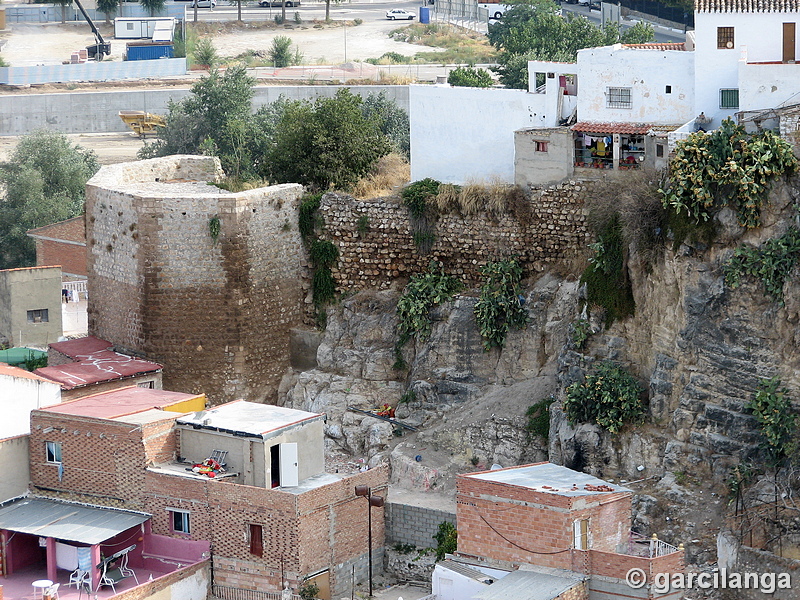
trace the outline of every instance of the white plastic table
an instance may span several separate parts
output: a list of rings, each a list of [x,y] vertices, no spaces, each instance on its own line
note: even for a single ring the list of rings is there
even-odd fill
[[[34,594],[34,599],[39,598],[43,599],[45,590],[51,587],[53,584],[52,580],[43,579],[41,580],[37,580],[32,583]]]

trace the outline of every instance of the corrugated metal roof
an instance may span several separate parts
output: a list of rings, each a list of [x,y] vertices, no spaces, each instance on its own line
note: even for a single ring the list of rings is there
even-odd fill
[[[695,0],[695,12],[736,12],[740,13],[775,12],[795,12],[800,11],[800,0]]]
[[[664,42],[650,42],[652,43],[623,44],[623,47],[633,49],[656,50],[663,50],[686,51],[686,47],[684,42],[662,43]]]
[[[25,498],[0,508],[0,529],[88,544],[98,544],[150,519],[150,515],[108,508],[63,502],[41,498]]]
[[[482,582],[486,579],[496,579],[491,577],[482,572],[467,565],[449,559],[438,563],[443,567],[469,578]]]
[[[585,496],[606,493],[631,492],[626,488],[613,484],[584,473],[578,472],[562,466],[547,462],[463,475],[459,476],[523,487],[539,492],[572,497]]]
[[[322,419],[324,415],[272,405],[236,400],[210,409],[190,414],[179,418],[176,423],[183,425],[189,425],[195,428],[200,428],[256,437],[262,437],[274,431],[306,421]]]
[[[579,122],[571,127],[572,131],[606,135],[615,133],[624,134],[636,134],[645,135],[653,125],[648,124],[632,123],[614,123],[592,122]]]
[[[564,577],[532,571],[517,570],[507,575],[473,596],[473,598],[483,600],[552,600],[571,588],[581,583],[572,578]]]

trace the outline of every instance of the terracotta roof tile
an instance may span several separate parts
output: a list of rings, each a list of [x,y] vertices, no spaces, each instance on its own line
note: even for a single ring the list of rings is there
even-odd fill
[[[800,11],[800,0],[695,0],[695,12],[736,12],[741,13],[792,12],[796,12]]]
[[[636,49],[661,50],[665,50],[686,51],[685,43],[681,42],[675,43],[651,43],[629,44],[623,44],[623,47],[627,48]]]
[[[54,383],[53,381],[18,367],[11,366],[5,363],[0,363],[0,375],[39,381],[50,383]]]
[[[571,131],[599,134],[636,134],[645,135],[652,127],[653,125],[637,123],[607,123],[585,122],[579,122],[571,127]]]

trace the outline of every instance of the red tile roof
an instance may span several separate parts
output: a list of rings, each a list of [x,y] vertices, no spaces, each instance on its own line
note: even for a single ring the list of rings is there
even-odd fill
[[[623,47],[627,48],[636,49],[659,50],[665,50],[686,51],[685,43],[681,42],[674,43],[651,43],[629,44],[623,44]]]
[[[52,381],[21,368],[8,365],[8,364],[0,362],[0,375],[11,376],[9,377],[23,378],[50,383],[54,383]]]
[[[579,122],[571,127],[572,131],[590,133],[601,135],[616,134],[636,134],[645,135],[653,126],[649,124],[633,123],[606,123],[584,122]]]
[[[153,409],[162,409],[197,397],[197,395],[184,393],[142,388],[131,386],[88,396],[75,400],[48,407],[41,410],[65,414],[112,419]],[[177,417],[182,413],[167,413],[166,416]]]
[[[87,357],[96,352],[103,350],[112,350],[113,344],[109,342],[93,336],[87,336],[85,337],[59,342],[49,344],[49,347],[76,360],[80,360],[81,357]]]
[[[775,12],[795,12],[800,11],[800,0],[695,0],[695,12],[735,12],[742,13]]]
[[[129,356],[108,350],[101,350],[86,356],[80,356],[81,362],[68,363],[62,365],[37,369],[35,373],[61,384],[63,390],[68,390],[83,386],[155,372],[162,370],[162,365]]]

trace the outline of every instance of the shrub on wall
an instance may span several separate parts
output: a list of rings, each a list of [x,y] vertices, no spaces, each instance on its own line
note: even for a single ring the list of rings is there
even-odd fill
[[[520,283],[522,276],[522,267],[516,259],[507,259],[489,263],[480,270],[484,282],[481,288],[480,298],[474,309],[477,325],[483,339],[484,350],[488,351],[494,347],[503,348],[507,334],[511,328],[522,329],[528,324],[528,314],[525,308]]]
[[[453,554],[457,549],[457,531],[455,525],[446,521],[439,524],[437,533],[432,537],[437,541],[436,556],[437,561],[443,560],[446,554]]]
[[[797,449],[797,423],[798,417],[793,408],[791,401],[788,397],[788,390],[782,386],[779,377],[761,380],[754,398],[748,403],[747,408],[752,412],[759,424],[762,435],[765,441],[765,447],[772,461],[777,464],[785,458],[793,455]]]
[[[761,280],[763,284],[765,293],[780,304],[784,304],[784,288],[785,282],[791,275],[800,256],[800,232],[795,228],[791,228],[782,236],[768,240],[757,248],[746,246],[738,248],[731,259],[724,265],[725,281],[733,290],[739,286],[743,277],[748,276]]]
[[[571,424],[588,422],[594,423],[615,434],[627,423],[639,421],[644,411],[641,396],[644,390],[632,375],[623,368],[612,363],[604,362],[595,366],[592,373],[588,374],[582,383],[574,383],[567,388],[563,409]]]

